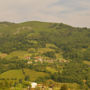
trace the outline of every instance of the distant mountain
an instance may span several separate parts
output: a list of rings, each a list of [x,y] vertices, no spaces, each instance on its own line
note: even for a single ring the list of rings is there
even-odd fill
[[[30,48],[45,48],[47,43],[52,44],[53,44],[58,47],[58,50],[63,52],[62,53],[63,57],[67,59],[73,59],[86,60],[90,60],[90,28],[84,28],[74,27],[61,23],[51,23],[35,21],[29,21],[31,22],[26,22],[17,24],[8,22],[0,22],[0,52],[5,53],[10,53],[14,51],[20,50],[24,50],[26,51]]]

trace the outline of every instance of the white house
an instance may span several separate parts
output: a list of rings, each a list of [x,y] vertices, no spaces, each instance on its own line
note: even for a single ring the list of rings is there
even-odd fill
[[[31,88],[36,88],[37,87],[37,83],[35,82],[31,82]]]

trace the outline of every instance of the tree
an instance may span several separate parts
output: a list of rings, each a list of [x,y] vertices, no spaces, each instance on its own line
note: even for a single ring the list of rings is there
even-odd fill
[[[68,90],[68,88],[66,84],[62,85],[60,90]]]
[[[53,88],[55,86],[55,82],[52,80],[47,80],[46,83],[50,88]]]
[[[27,75],[26,77],[25,75],[25,81],[29,81],[30,79],[31,78]]]
[[[42,55],[45,55],[46,57],[55,58],[56,58],[55,52],[51,51],[49,52],[47,52]]]
[[[22,79],[19,79],[19,83],[22,83]]]
[[[31,83],[26,81],[23,82],[23,87],[29,87],[30,88],[31,87]]]

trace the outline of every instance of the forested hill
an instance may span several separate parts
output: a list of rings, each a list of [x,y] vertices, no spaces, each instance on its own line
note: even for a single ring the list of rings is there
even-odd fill
[[[1,22],[0,25],[0,52],[2,53],[6,53],[8,54],[14,51],[21,50],[27,51],[30,48],[36,48],[34,49],[42,48],[46,48],[46,44],[52,44],[57,47],[52,47],[50,48],[55,48],[55,53],[60,52],[61,52],[62,56],[66,59],[81,60],[90,60],[90,29],[88,28],[78,28],[74,27],[61,23],[50,23],[35,21],[29,21],[31,22],[26,22],[17,24],[13,23],[5,22]]]

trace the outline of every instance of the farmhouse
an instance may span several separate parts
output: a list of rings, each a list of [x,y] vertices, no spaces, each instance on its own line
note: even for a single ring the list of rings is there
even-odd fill
[[[28,61],[27,64],[32,64],[32,61]]]
[[[30,60],[32,58],[30,56],[26,56],[25,59]]]
[[[37,83],[36,82],[32,82],[31,84],[31,88],[36,88],[37,87]]]

